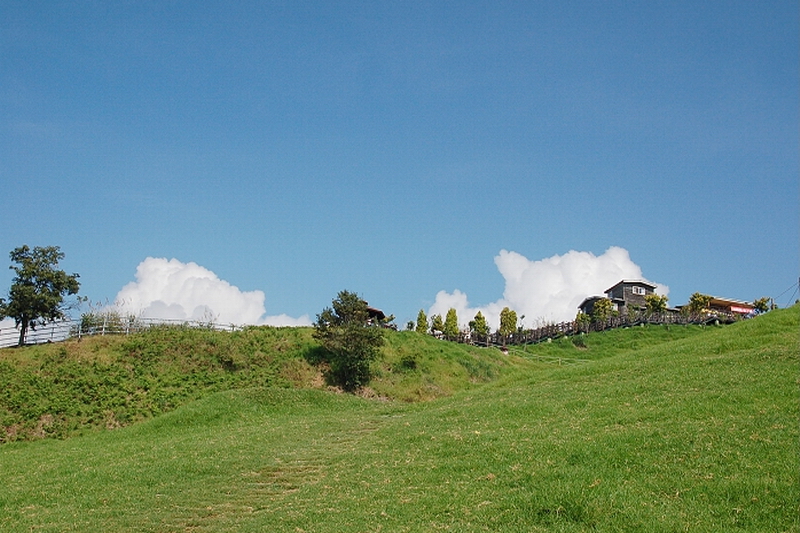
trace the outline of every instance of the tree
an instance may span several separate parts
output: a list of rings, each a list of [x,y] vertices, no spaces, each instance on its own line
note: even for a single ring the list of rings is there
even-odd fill
[[[442,318],[440,314],[437,314],[432,317],[431,322],[431,328],[430,326],[431,333],[443,332],[444,326]]]
[[[369,315],[366,302],[356,294],[348,291],[341,291],[332,302],[332,307],[326,308],[318,315],[314,327],[313,335],[330,355],[329,362],[331,366],[330,375],[334,381],[348,391],[353,391],[367,383],[371,377],[370,364],[378,355],[378,350],[384,341],[382,328],[369,324]]]
[[[689,314],[700,314],[708,310],[712,297],[698,292],[696,292],[691,295],[687,307]]]
[[[486,319],[482,313],[478,311],[473,320],[469,322],[469,326],[471,331],[475,334],[475,336],[482,339],[487,337],[489,333],[489,328]]]
[[[588,332],[592,319],[588,314],[579,311],[576,316],[575,321],[577,325],[579,331],[584,332]]]
[[[601,298],[595,302],[592,310],[591,317],[593,321],[604,325],[608,319],[612,314],[613,308],[611,300],[607,298]]]
[[[517,329],[517,316],[516,311],[511,310],[509,307],[504,307],[500,314],[500,325],[499,332],[503,337],[513,334]]]
[[[770,297],[765,297],[757,299],[753,302],[753,306],[757,313],[765,313],[771,309],[770,301]]]
[[[445,319],[443,330],[444,337],[450,339],[454,339],[458,337],[459,331],[457,313],[454,308],[450,308],[447,313]]]
[[[648,314],[660,314],[665,312],[667,308],[668,297],[664,295],[652,294],[648,294],[644,296],[646,304],[646,310]]]
[[[34,247],[32,251],[26,244],[10,252],[11,261],[19,266],[9,266],[16,274],[12,281],[7,300],[0,298],[0,319],[12,317],[20,331],[18,346],[22,346],[28,329],[35,330],[36,326],[64,318],[68,307],[63,300],[66,295],[76,295],[80,286],[78,281],[79,275],[74,273],[70,275],[56,267],[65,256],[58,246]]]
[[[426,334],[428,331],[428,327],[427,316],[423,309],[420,309],[417,317],[416,326],[416,332],[422,334]]]

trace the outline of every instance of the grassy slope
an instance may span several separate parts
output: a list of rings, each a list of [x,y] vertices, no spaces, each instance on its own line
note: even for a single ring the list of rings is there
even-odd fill
[[[48,345],[0,350],[0,441],[6,441],[47,436],[67,437],[82,429],[97,427],[115,428],[158,415],[217,391],[235,388],[270,385],[287,387],[311,379],[313,371],[303,357],[316,346],[307,329],[252,328],[241,332],[229,333],[187,328],[155,328],[149,332],[125,337],[94,337]]]
[[[584,349],[566,341],[529,348],[529,357],[555,356],[595,360],[576,365],[538,364],[517,367],[503,379],[426,403],[378,402],[320,391],[265,388],[222,392],[130,428],[67,440],[9,444],[0,447],[0,457],[5,487],[0,493],[0,528],[4,531],[409,531],[791,531],[798,531],[798,331],[800,308],[795,307],[730,327],[700,331],[631,330],[586,337]],[[437,364],[426,343],[409,375],[403,391],[425,391],[422,366]],[[455,375],[472,367],[471,380],[487,379],[478,362],[450,368]],[[385,368],[402,362],[403,342],[390,346]],[[446,353],[446,357],[481,357]],[[377,380],[392,381],[387,373]]]
[[[0,350],[0,443],[46,437],[69,437],[91,428],[118,428],[168,412],[182,405],[220,391],[261,386],[293,388],[326,388],[320,370],[308,362],[317,359],[319,347],[312,337],[310,328],[253,328],[231,333],[179,327],[155,329],[132,336],[92,337],[55,344]],[[373,365],[376,378],[367,394],[407,401],[428,400],[485,382],[529,365],[524,359],[504,357],[496,350],[484,350],[445,342],[408,332],[388,332],[382,359]]]

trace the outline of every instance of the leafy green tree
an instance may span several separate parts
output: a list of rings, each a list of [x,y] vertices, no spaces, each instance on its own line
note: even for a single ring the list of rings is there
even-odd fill
[[[652,294],[648,294],[644,296],[646,304],[646,310],[648,314],[660,314],[665,312],[667,308],[668,297],[664,295]]]
[[[591,317],[594,322],[604,324],[612,314],[613,308],[611,300],[607,298],[602,298],[595,302],[592,310]]]
[[[329,362],[331,366],[330,375],[334,381],[348,391],[353,391],[367,383],[371,377],[370,364],[377,356],[384,341],[382,328],[369,324],[369,315],[366,302],[356,294],[348,291],[341,291],[332,302],[332,307],[326,308],[318,315],[314,327],[313,335],[330,355]]]
[[[22,347],[28,328],[35,330],[36,326],[64,318],[68,307],[63,298],[68,295],[76,295],[79,289],[78,274],[69,274],[57,268],[60,260],[65,257],[58,246],[36,247],[31,250],[26,244],[10,252],[11,261],[19,266],[9,266],[16,273],[9,291],[8,299],[0,299],[0,319],[12,317],[20,332],[18,345]]]
[[[486,319],[482,313],[478,311],[473,320],[469,322],[469,326],[474,335],[480,338],[484,338],[488,336],[489,332],[489,328]]]
[[[592,320],[588,314],[579,311],[576,316],[575,321],[578,327],[579,331],[585,332],[588,331]]]
[[[423,309],[420,309],[417,317],[416,326],[416,332],[422,334],[426,334],[428,331],[428,325],[427,316]]]
[[[698,292],[694,292],[690,297],[688,305],[686,306],[689,313],[692,314],[699,314],[704,312],[708,310],[712,297]]]
[[[432,317],[431,322],[431,333],[440,332],[444,332],[444,325],[443,320],[440,314],[437,314]]]
[[[770,310],[771,306],[769,297],[765,297],[757,299],[753,302],[753,306],[758,313],[764,313]]]
[[[517,329],[517,316],[516,311],[512,310],[508,307],[504,307],[500,314],[500,324],[499,333],[504,337],[513,334]]]
[[[457,338],[459,333],[457,314],[456,310],[454,308],[450,308],[447,313],[445,319],[443,333],[446,338],[451,339]]]

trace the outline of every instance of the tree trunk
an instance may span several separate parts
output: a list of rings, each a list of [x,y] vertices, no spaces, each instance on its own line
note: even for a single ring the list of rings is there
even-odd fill
[[[24,346],[25,337],[29,326],[29,322],[27,319],[23,319],[20,323],[20,334],[18,343],[18,347]]]

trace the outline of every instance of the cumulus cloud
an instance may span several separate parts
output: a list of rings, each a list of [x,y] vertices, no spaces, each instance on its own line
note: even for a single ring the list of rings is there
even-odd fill
[[[428,315],[440,314],[444,316],[449,308],[456,309],[461,325],[465,326],[480,310],[493,328],[498,327],[500,311],[507,306],[516,311],[518,316],[525,316],[524,325],[529,328],[543,323],[567,321],[574,318],[579,304],[588,296],[599,295],[622,279],[644,279],[641,268],[632,261],[627,250],[619,247],[612,247],[598,257],[589,252],[570,251],[564,254],[536,261],[531,261],[517,252],[501,250],[495,258],[495,264],[505,280],[505,288],[502,298],[487,305],[474,307],[469,304],[467,295],[458,290],[451,293],[440,291]],[[667,295],[669,290],[667,286],[658,284],[657,293]]]
[[[293,318],[286,315],[266,316],[264,292],[260,291],[243,291],[218,277],[215,273],[193,262],[183,263],[176,259],[156,258],[148,257],[138,265],[135,276],[136,280],[125,285],[117,294],[116,305],[121,311],[148,318],[209,321],[227,324],[246,325],[256,325],[267,324],[279,326],[309,325],[312,321],[306,316]]]

